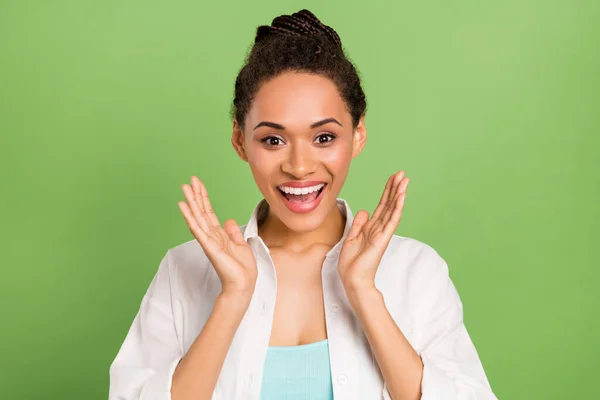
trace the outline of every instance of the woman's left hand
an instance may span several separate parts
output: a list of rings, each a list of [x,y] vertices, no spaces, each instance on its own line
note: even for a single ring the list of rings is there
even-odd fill
[[[348,235],[343,244],[340,253],[338,267],[338,272],[346,290],[358,290],[374,288],[375,275],[380,262],[389,242],[400,222],[409,179],[404,177],[404,171],[400,171],[390,177],[387,182],[381,199],[375,211],[370,219],[367,211],[361,210],[356,214]]]

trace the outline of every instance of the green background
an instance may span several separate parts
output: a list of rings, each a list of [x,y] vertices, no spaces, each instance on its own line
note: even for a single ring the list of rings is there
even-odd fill
[[[599,263],[600,147],[600,4],[596,1],[456,1],[390,2],[254,1],[110,0],[0,1],[0,6],[0,58],[1,298],[0,399],[107,399],[109,366],[116,355],[163,255],[168,249],[192,238],[176,203],[184,199],[180,187],[195,173],[207,184],[217,215],[245,224],[260,196],[247,165],[238,159],[230,145],[231,123],[228,114],[235,78],[259,24],[268,24],[274,16],[307,8],[336,30],[362,75],[368,101],[368,145],[354,163],[342,194],[354,210],[374,210],[388,175],[402,168],[412,180],[399,233],[432,245],[446,260],[465,307],[465,321],[493,388],[499,399],[597,399],[600,368],[598,272]]]

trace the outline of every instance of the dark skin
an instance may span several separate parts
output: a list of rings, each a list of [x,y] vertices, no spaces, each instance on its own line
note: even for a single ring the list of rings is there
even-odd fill
[[[367,132],[363,115],[357,126],[353,126],[351,116],[335,85],[328,79],[319,75],[287,72],[261,85],[243,124],[233,121],[232,144],[238,156],[249,164],[258,188],[269,205],[269,214],[259,229],[259,235],[270,250],[275,266],[279,284],[270,345],[294,345],[314,342],[326,338],[320,270],[326,254],[342,237],[345,221],[336,204],[336,199],[346,179],[351,160],[361,152],[366,142]],[[422,368],[421,360],[392,319],[374,282],[375,274],[384,252],[400,221],[409,180],[400,170],[388,179],[379,203],[371,217],[365,209],[358,212],[340,252],[338,271],[347,295],[368,339],[393,399],[419,399]],[[194,176],[191,185],[181,185],[188,203],[180,202],[180,208],[189,227],[211,261],[222,283],[223,292],[249,300],[252,296],[257,275],[256,261],[236,222],[228,219],[222,227],[211,206],[206,189],[200,180]],[[308,213],[294,213],[285,206],[277,187],[287,181],[319,181],[327,183],[320,206]]]

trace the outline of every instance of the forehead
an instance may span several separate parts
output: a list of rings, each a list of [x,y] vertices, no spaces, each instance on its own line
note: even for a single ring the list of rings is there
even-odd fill
[[[320,75],[304,73],[286,72],[272,79],[261,85],[253,101],[247,116],[247,122],[257,122],[263,120],[267,120],[280,123],[286,126],[303,126],[324,118],[333,117],[337,119],[345,126],[351,121],[351,117],[343,100],[335,84],[329,79]]]

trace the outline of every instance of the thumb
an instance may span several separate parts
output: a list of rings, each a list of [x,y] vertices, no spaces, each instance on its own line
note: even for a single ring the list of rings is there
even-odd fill
[[[364,210],[360,210],[356,215],[352,223],[352,225],[346,240],[350,240],[354,239],[359,235],[369,218],[369,213]]]
[[[233,242],[239,245],[247,243],[244,238],[238,225],[234,219],[228,219],[224,224],[224,229],[225,231]]]

